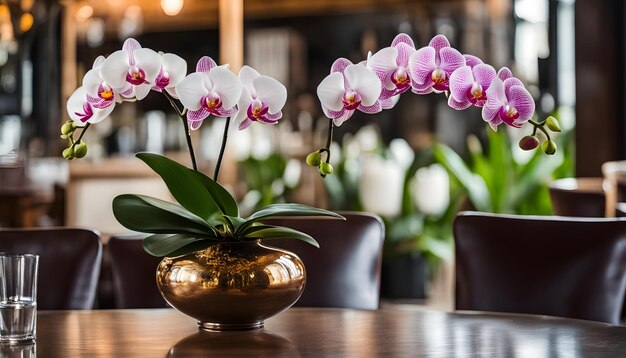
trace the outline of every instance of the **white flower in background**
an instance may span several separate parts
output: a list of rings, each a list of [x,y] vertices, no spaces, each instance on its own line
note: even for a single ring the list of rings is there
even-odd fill
[[[445,212],[449,204],[450,196],[450,187],[448,174],[444,167],[439,164],[433,164],[428,167],[423,167],[417,170],[415,176],[411,182],[411,189],[413,196],[414,202],[419,211],[424,214],[430,216],[440,216]]]
[[[370,152],[375,150],[379,148],[381,140],[380,139],[380,135],[378,127],[370,124],[371,125],[366,125],[360,128],[358,132],[355,134],[354,138],[359,145],[361,152]]]
[[[238,77],[242,85],[241,96],[238,103],[238,111],[235,117],[235,123],[239,123],[239,129],[242,130],[248,127],[254,122],[258,122],[268,124],[276,124],[282,116],[282,109],[286,103],[287,95],[286,87],[274,78],[267,76],[261,75],[255,70],[248,66],[243,66],[239,73]]]
[[[405,171],[409,169],[413,162],[415,157],[415,152],[410,146],[407,141],[402,138],[395,138],[390,142],[389,147],[391,158],[401,165]]]
[[[297,159],[292,158],[288,160],[283,176],[283,180],[285,185],[290,188],[295,188],[298,184],[300,180],[302,169],[301,162]]]
[[[393,160],[386,160],[378,156],[370,156],[364,159],[364,164],[360,179],[359,188],[359,193],[362,205],[365,211],[372,212],[382,216],[390,218],[398,216],[401,212],[403,188],[404,182],[405,172],[401,165]]]

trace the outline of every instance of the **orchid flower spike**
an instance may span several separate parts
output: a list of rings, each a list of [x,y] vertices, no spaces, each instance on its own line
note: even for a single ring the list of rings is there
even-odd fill
[[[449,90],[449,78],[453,71],[462,66],[466,65],[466,59],[459,51],[451,47],[449,42],[445,36],[441,35],[437,35],[430,41],[429,45],[419,49],[413,54],[409,60],[410,75],[413,80],[412,85],[412,92],[419,94],[427,94],[434,91],[438,93]]]
[[[502,81],[499,77],[495,77],[487,91],[487,100],[482,109],[482,118],[496,131],[499,124],[504,123],[513,127],[519,128],[532,117],[535,109],[535,104],[533,99],[529,92],[525,89],[521,81],[513,76]]]
[[[146,97],[152,87],[157,76],[161,68],[161,59],[157,52],[147,48],[143,48],[135,39],[129,38],[124,43],[122,49],[111,54],[102,64],[101,74],[103,79],[114,88],[125,98],[141,100]]]
[[[94,62],[93,68],[86,73],[83,79],[82,86],[76,89],[69,99],[66,105],[69,116],[77,125],[81,126],[87,123],[96,123],[101,121],[109,115],[114,109],[116,102],[121,102],[121,98],[117,92],[102,78],[101,73],[102,64],[105,60],[104,56],[99,56]]]
[[[332,119],[335,125],[339,126],[353,115],[354,111],[357,110],[367,113],[376,113],[381,111],[382,107],[379,98],[382,89],[381,82],[377,75],[363,64],[354,65],[348,60],[344,58],[340,58],[333,63],[330,74],[317,86],[317,94],[321,102],[323,111],[328,118]]]
[[[282,109],[286,103],[287,95],[287,91],[284,85],[272,77],[261,75],[255,70],[248,66],[243,66],[239,73],[239,79],[242,85],[241,96],[238,103],[238,111],[235,117],[235,122],[239,124],[239,129],[242,130],[249,127],[254,122],[258,122],[268,124],[276,124],[282,116]]]
[[[460,67],[451,74],[449,83],[450,93],[448,100],[449,106],[457,110],[462,110],[474,105],[481,108],[487,100],[487,91],[493,80],[496,76],[496,72],[494,68],[487,64],[478,64],[472,68],[469,66]]]
[[[382,90],[380,98],[383,109],[388,109],[394,106],[397,100],[391,100],[392,97],[402,94],[411,87],[412,79],[409,73],[409,59],[416,51],[413,41],[408,35],[401,33],[395,37],[390,47],[383,48],[367,59],[367,67],[374,71],[381,81],[382,85]]]
[[[157,76],[152,87],[153,90],[160,92],[166,90],[171,95],[176,98],[178,98],[175,88],[183,79],[186,75],[187,71],[187,64],[185,60],[178,55],[167,53],[159,53],[161,62],[161,66]]]
[[[198,129],[206,118],[211,114],[218,117],[232,117],[237,111],[236,105],[241,96],[242,89],[242,85],[237,76],[224,66],[217,66],[214,60],[206,56],[201,58],[197,64],[195,72],[188,75],[176,86],[176,92],[181,102],[188,110],[187,119],[191,129]]]

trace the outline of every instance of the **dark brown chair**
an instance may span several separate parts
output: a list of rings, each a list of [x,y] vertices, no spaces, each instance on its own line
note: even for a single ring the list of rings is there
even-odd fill
[[[319,249],[298,240],[277,240],[267,241],[268,245],[284,248],[293,252],[304,261],[307,274],[307,283],[303,294],[294,306],[323,307],[339,307],[361,309],[378,309],[379,303],[380,275],[383,243],[385,234],[384,224],[380,218],[372,214],[351,212],[341,214],[346,217],[346,221],[323,218],[290,218],[266,220],[267,224],[290,227],[307,233],[316,239],[320,245]]]
[[[39,263],[37,306],[41,310],[73,310],[92,309],[95,297],[102,256],[102,245],[99,234],[92,230],[72,228],[47,228],[45,229],[14,229],[0,230],[0,252],[36,254],[40,256]]]
[[[465,212],[459,214],[454,223],[454,232],[456,252],[456,309],[541,314],[568,317],[618,324],[626,287],[626,219],[522,216]]]
[[[562,216],[585,217],[605,217],[606,205],[606,197],[603,188],[603,177],[591,177],[589,178],[565,178],[556,180],[550,183],[549,190],[554,215]]]
[[[110,271],[113,290],[113,300],[115,308],[157,308],[170,307],[160,294],[156,284],[156,270],[161,258],[154,257],[146,253],[142,247],[142,240],[145,235],[130,234],[126,235],[113,235],[106,244],[106,254],[108,258],[108,267]]]

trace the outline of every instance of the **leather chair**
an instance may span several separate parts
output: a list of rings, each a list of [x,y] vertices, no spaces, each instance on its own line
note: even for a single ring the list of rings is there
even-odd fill
[[[93,308],[101,262],[102,252],[102,245],[99,234],[93,230],[73,228],[47,228],[45,229],[10,229],[0,230],[0,252],[23,254],[27,253],[39,255],[38,289],[37,302],[38,310],[80,310]]]
[[[267,241],[268,245],[284,248],[296,254],[304,262],[307,273],[307,282],[303,294],[294,306],[321,307],[336,307],[360,309],[378,309],[379,302],[382,250],[385,233],[384,224],[378,216],[368,213],[348,212],[340,213],[346,217],[346,221],[324,218],[291,218],[264,220],[268,224],[293,228],[307,233],[316,239],[320,245],[319,249],[298,240],[275,240]]]
[[[456,310],[496,311],[539,314],[568,317],[618,324],[626,287],[626,219],[551,217],[505,215],[471,212],[459,213],[454,223],[454,231],[456,254]]]
[[[130,234],[126,235],[114,235],[107,241],[105,253],[108,258],[108,266],[112,283],[114,308],[157,308],[170,307],[160,294],[156,284],[156,270],[161,258],[154,257],[145,252],[142,247],[142,240],[145,235]]]
[[[563,216],[586,217],[604,217],[606,209],[606,200],[603,188],[603,178],[599,177],[592,177],[588,178],[565,178],[556,180],[550,183],[549,190],[554,215]]]

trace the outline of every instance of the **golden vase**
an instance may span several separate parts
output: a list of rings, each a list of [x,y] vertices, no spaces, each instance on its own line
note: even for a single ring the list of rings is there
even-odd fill
[[[157,269],[157,285],[166,301],[180,311],[198,320],[199,327],[210,331],[254,329],[263,327],[264,320],[279,313],[293,305],[302,294],[306,281],[306,273],[302,261],[294,254],[288,251],[263,245],[260,240],[219,244],[184,256],[163,259]]]

